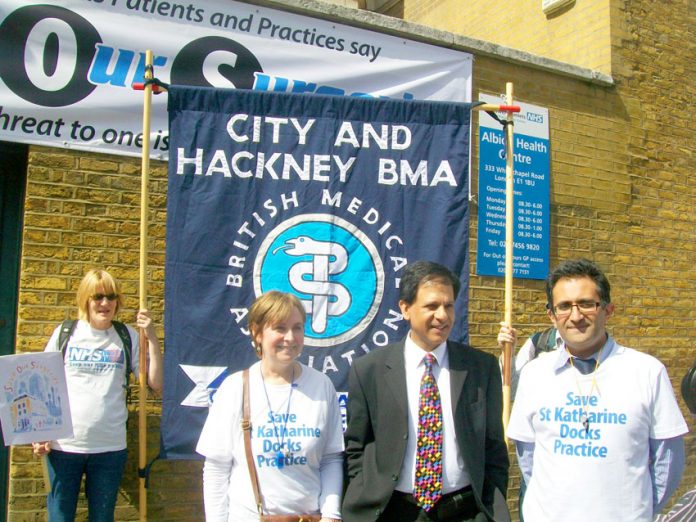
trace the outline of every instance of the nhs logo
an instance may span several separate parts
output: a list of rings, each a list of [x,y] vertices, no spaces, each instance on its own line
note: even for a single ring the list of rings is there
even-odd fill
[[[527,111],[526,114],[526,120],[533,123],[537,123],[541,124],[544,122],[544,118],[543,114]]]

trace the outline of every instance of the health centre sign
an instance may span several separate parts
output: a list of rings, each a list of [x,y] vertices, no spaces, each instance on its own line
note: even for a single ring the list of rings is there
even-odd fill
[[[525,103],[518,103],[521,107],[521,112],[514,115],[514,218],[513,277],[532,279],[545,279],[549,269],[550,189],[550,148],[548,118],[548,109]],[[502,276],[505,272],[506,170],[505,139],[501,124],[482,111],[479,118],[479,196],[477,253],[476,274]],[[480,95],[479,100],[487,103],[498,104],[502,101],[494,96]]]

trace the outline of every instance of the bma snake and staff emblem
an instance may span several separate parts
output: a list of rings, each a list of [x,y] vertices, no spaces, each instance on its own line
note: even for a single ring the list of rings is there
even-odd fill
[[[286,220],[278,226],[265,238],[256,258],[254,268],[254,286],[257,295],[271,289],[293,292],[303,303],[308,315],[305,343],[310,346],[328,346],[351,339],[364,330],[377,313],[384,290],[384,269],[377,249],[368,236],[354,225],[341,218],[326,214],[305,214]]]
[[[310,294],[312,299],[302,299],[305,309],[310,316],[312,329],[317,333],[325,332],[329,316],[339,316],[346,312],[350,306],[351,296],[347,288],[343,285],[330,281],[330,276],[344,271],[348,264],[348,252],[341,244],[334,242],[318,241],[306,236],[301,236],[286,241],[284,246],[279,247],[273,251],[274,256],[277,251],[284,250],[286,255],[299,256],[310,255],[311,261],[300,261],[291,267],[289,274],[289,281],[293,288],[303,294]]]

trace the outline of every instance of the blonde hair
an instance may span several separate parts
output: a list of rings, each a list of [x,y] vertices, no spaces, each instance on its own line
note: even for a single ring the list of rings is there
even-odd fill
[[[100,269],[91,269],[85,275],[81,281],[77,291],[76,299],[78,310],[78,318],[85,321],[89,322],[89,301],[99,288],[99,293],[110,294],[117,294],[116,305],[116,314],[123,305],[123,300],[119,283],[107,271]]]
[[[262,354],[262,347],[256,342],[256,338],[262,333],[264,327],[269,324],[276,324],[288,318],[294,309],[298,310],[304,323],[306,316],[306,312],[301,302],[295,295],[274,290],[270,290],[257,298],[249,309],[248,318],[248,323],[252,341],[257,355],[260,358]]]

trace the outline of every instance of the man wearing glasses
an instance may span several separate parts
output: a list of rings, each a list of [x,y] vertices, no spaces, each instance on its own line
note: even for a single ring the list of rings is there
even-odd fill
[[[608,279],[595,264],[585,259],[565,261],[548,276],[546,286],[548,315],[562,339],[560,348],[547,357],[540,357],[527,364],[522,372],[506,436],[515,441],[520,468],[527,485],[522,509],[525,520],[537,522],[552,521],[651,521],[678,487],[685,461],[683,435],[689,430],[679,410],[665,367],[656,358],[618,344],[606,331],[606,323],[614,312]]]

